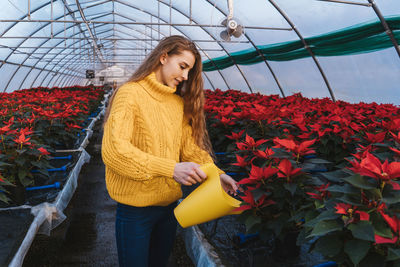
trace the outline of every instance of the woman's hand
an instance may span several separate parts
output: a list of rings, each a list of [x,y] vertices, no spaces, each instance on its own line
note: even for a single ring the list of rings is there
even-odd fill
[[[220,177],[221,184],[223,188],[228,194],[232,194],[236,196],[238,194],[236,193],[239,188],[237,185],[236,181],[230,176],[226,174],[221,174]]]
[[[183,185],[189,186],[194,184],[203,182],[206,178],[207,177],[205,173],[200,169],[200,165],[192,162],[182,162],[175,165],[173,177],[176,182]]]

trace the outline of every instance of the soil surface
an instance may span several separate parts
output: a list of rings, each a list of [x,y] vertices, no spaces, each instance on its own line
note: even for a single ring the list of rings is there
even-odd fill
[[[0,262],[0,266],[7,266],[11,261],[13,257],[17,251],[27,232],[34,218],[30,213],[30,209],[16,209],[14,210],[5,210],[0,212]]]
[[[68,266],[118,266],[117,253],[114,230],[116,202],[111,199],[108,194],[105,185],[105,168],[101,158],[101,141],[102,137],[101,122],[97,122],[94,128],[94,132],[86,149],[91,156],[90,162],[84,165],[79,176],[77,189],[67,208],[64,212],[67,218],[62,224],[52,231],[51,236],[41,235],[36,235],[35,239],[24,261],[23,267]],[[185,248],[181,235],[178,231],[173,253],[171,256],[168,267],[174,267],[179,266],[186,267],[190,267],[194,266],[187,254]]]

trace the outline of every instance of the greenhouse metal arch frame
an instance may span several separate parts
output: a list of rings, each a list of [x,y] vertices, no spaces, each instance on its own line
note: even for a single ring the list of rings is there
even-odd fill
[[[209,29],[214,26],[220,29],[220,25],[204,23],[193,16],[192,7],[195,3],[191,0],[188,4],[189,8],[178,2],[158,0],[152,3],[157,5],[157,11],[149,4],[140,5],[121,0],[105,1],[71,1],[65,0],[37,1],[41,4],[31,9],[32,2],[27,0],[28,11],[19,19],[5,19],[0,22],[11,23],[0,35],[0,40],[17,39],[23,40],[13,46],[0,44],[3,50],[7,46],[10,50],[8,55],[1,60],[0,71],[6,65],[13,65],[17,67],[8,78],[2,91],[21,89],[28,77],[31,79],[30,86],[37,84],[41,86],[54,84],[67,85],[75,83],[87,83],[82,72],[92,66],[99,70],[98,62],[102,63],[102,50],[97,45],[97,41],[103,41],[103,48],[114,49],[113,57],[119,56],[114,52],[118,50],[114,41],[134,41],[130,48],[138,48],[144,42],[141,48],[148,51],[154,47],[153,42],[157,42],[152,32],[167,36],[165,26],[169,26],[169,33],[172,27],[176,34],[182,34],[194,41],[204,56],[212,63],[215,56],[210,56],[206,50],[222,52],[230,58],[249,90],[253,92],[252,86],[248,80],[249,78],[232,56],[230,46],[236,43],[250,43],[262,60],[273,78],[282,96],[286,95],[276,72],[258,47],[261,44],[246,32],[243,35],[246,41],[240,41],[244,38],[225,43]],[[304,35],[300,33],[300,28],[290,17],[289,13],[276,1],[269,0],[263,4],[268,3],[277,10],[286,23],[301,41],[313,60],[324,81],[332,101],[336,99],[326,72],[306,41]],[[397,54],[400,58],[400,50],[398,43],[383,14],[377,1],[367,0],[367,2],[357,1],[317,0],[311,2],[316,3],[366,7],[372,9],[390,39]],[[11,36],[7,33],[27,21],[45,24],[22,36]],[[225,1],[217,1],[207,0],[202,2],[203,7],[218,11],[220,17],[226,17],[229,11]],[[79,53],[62,61],[58,56],[74,48],[77,44],[81,44],[82,40],[87,51],[93,50],[93,59],[89,52],[87,57]],[[141,19],[134,19],[118,11],[116,5],[129,7],[144,15],[140,15]],[[112,34],[103,37],[109,31],[95,32],[99,27],[107,26],[107,21],[95,21],[106,17],[114,17],[108,23],[113,25]],[[207,35],[209,39],[195,39],[192,33],[184,30],[184,27],[195,28]],[[254,26],[258,24],[245,23],[245,28],[262,30],[271,29],[287,30],[289,28]],[[17,88],[10,86],[17,79],[16,75],[27,68],[29,69]],[[34,19],[36,13],[50,8],[49,19]],[[44,39],[44,41],[35,46],[24,46],[28,39]],[[218,74],[227,88],[231,88],[226,77],[220,69],[216,68]],[[51,36],[46,37],[36,36],[36,34],[49,28],[51,26]],[[27,56],[19,62],[15,62],[9,58],[15,56],[14,52]],[[204,72],[204,76],[213,89],[218,87],[210,76]],[[64,22],[64,26],[53,33],[53,25]],[[129,33],[116,29],[118,25],[131,29]],[[123,34],[131,34],[136,33],[132,38],[117,38]],[[207,44],[213,42],[219,49],[207,48]],[[79,59],[81,63],[68,68],[66,66]],[[151,18],[149,23],[142,17],[147,15]],[[135,29],[145,25],[145,29],[145,32]],[[59,8],[61,1],[64,12],[54,9]],[[137,65],[141,60],[133,60],[132,65]],[[189,23],[182,23],[182,17],[189,20]],[[71,29],[75,32],[77,27],[78,33],[67,34]],[[127,21],[115,21],[116,16]],[[54,57],[47,57],[50,52],[54,52]],[[104,11],[110,4],[112,9]],[[48,50],[39,55],[38,51]],[[29,47],[34,50],[24,52]],[[73,20],[66,20],[68,15]],[[73,41],[67,46],[66,41]],[[65,42],[64,50],[60,47]],[[146,29],[150,29],[150,34],[146,32]],[[47,60],[47,64],[43,64],[43,60]],[[95,14],[92,14],[92,10],[96,10]],[[168,15],[165,11],[169,11],[169,22]],[[60,54],[54,51],[61,50]],[[13,5],[12,0],[7,1]],[[239,13],[236,18],[241,18]],[[153,23],[153,17],[157,21]],[[59,39],[61,42],[53,42]],[[120,60],[114,60],[117,64]],[[236,0],[235,4],[241,2]],[[37,60],[33,63],[27,62]],[[163,12],[159,13],[162,7]],[[132,53],[133,58],[137,57]],[[33,74],[34,69],[37,73]],[[64,37],[60,36],[64,33]]]

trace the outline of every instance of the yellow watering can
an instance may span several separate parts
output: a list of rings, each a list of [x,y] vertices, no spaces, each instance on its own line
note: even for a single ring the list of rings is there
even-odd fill
[[[217,167],[211,163],[207,163],[199,167],[207,174],[207,179],[182,201],[174,210],[175,216],[180,225],[184,228],[209,221],[226,215],[237,214],[241,212],[233,212],[234,209],[240,206],[241,202],[230,196],[224,190],[221,185]]]

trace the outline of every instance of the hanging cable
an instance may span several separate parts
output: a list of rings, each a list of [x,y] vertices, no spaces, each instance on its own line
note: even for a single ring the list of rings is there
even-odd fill
[[[28,0],[28,14],[27,17],[29,21],[31,19],[30,8],[30,0]]]
[[[191,25],[192,21],[192,0],[190,0],[190,6],[189,10],[190,8],[190,13],[189,22]]]

